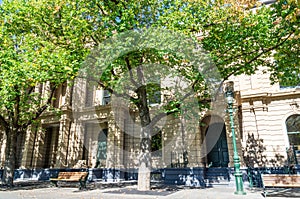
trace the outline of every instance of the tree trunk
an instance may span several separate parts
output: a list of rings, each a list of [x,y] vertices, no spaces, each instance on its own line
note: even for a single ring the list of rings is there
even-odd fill
[[[16,159],[17,143],[17,132],[13,131],[7,131],[6,134],[6,138],[5,157],[5,162],[3,174],[2,179],[2,184],[5,186],[12,187],[13,185],[14,175]]]
[[[143,134],[146,136],[150,135],[149,136],[148,138],[142,138],[141,141],[140,151],[141,149],[139,160],[138,182],[138,189],[139,191],[143,191],[150,190],[150,186],[151,162],[151,147],[150,132],[144,132]]]
[[[151,167],[149,167],[148,162],[141,162],[140,160],[140,164],[138,174],[138,188],[136,188],[140,191],[145,191],[150,190],[150,181]]]
[[[147,95],[146,86],[142,86],[137,89],[137,94],[139,98],[139,103],[136,104],[138,108],[139,112],[139,116],[141,121],[141,128],[142,126],[141,133],[140,151],[139,160],[138,182],[138,190],[142,191],[149,190],[150,190],[150,185],[151,163],[151,133],[153,128],[150,127],[151,121],[150,113],[147,101]]]

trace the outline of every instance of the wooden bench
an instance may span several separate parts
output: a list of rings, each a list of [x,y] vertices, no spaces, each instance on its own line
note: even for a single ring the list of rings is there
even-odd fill
[[[56,178],[50,178],[50,182],[54,184],[55,184],[56,188],[58,185],[58,181],[71,182],[79,182],[79,189],[86,188],[86,183],[88,175],[88,172],[59,172],[58,177]]]
[[[262,179],[264,191],[263,192],[263,196],[266,197],[268,193],[266,190],[268,188],[285,188],[281,191],[276,191],[273,193],[279,193],[283,191],[286,191],[286,189],[296,188],[300,188],[300,175],[293,174],[295,175],[287,174],[263,174],[261,175]]]

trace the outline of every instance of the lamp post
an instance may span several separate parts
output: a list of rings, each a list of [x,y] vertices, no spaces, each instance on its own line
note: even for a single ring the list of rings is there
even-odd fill
[[[246,193],[243,188],[242,171],[241,173],[240,166],[240,161],[237,150],[236,140],[234,124],[233,112],[234,92],[234,86],[232,81],[228,82],[227,83],[225,89],[225,95],[226,101],[228,105],[228,111],[230,118],[230,124],[232,136],[233,148],[234,153],[233,157],[234,165],[234,173],[236,185],[236,190],[234,193],[238,195],[245,195]]]

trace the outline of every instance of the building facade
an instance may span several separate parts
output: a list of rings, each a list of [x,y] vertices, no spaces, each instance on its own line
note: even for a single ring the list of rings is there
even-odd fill
[[[65,84],[60,86],[56,91],[53,106],[60,109],[60,114],[49,112],[43,115],[40,126],[31,126],[26,135],[19,139],[19,144],[17,168],[25,169],[56,168],[113,168],[127,171],[138,168],[140,151],[140,132],[138,112],[133,108],[123,105],[113,106],[108,92],[94,86],[89,86],[83,79],[71,86]],[[296,87],[290,88],[283,88],[278,84],[271,85],[268,74],[258,70],[257,74],[250,76],[243,75],[230,79],[234,82],[235,92],[234,119],[238,150],[242,167],[281,167],[291,164],[298,164],[300,147],[300,88]],[[225,110],[227,106],[222,99],[213,111],[206,111],[199,120],[190,120],[194,128],[183,128],[182,120],[171,115],[165,118],[161,129],[154,135],[156,146],[152,146],[152,169],[173,168],[233,168],[233,158],[232,135],[228,117]],[[4,158],[5,136],[1,138],[0,165],[4,167]],[[43,85],[43,91],[50,85]]]

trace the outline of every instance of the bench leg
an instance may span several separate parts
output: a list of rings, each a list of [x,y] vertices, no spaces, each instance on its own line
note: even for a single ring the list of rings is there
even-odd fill
[[[265,188],[264,188],[263,192],[263,196],[266,197],[267,197],[268,192],[267,192]]]
[[[79,190],[82,190],[84,187],[86,190],[86,181],[84,181],[80,179],[79,181],[80,185]]]
[[[59,181],[51,181],[51,184],[55,186],[55,187],[59,187],[58,186],[57,182]]]

